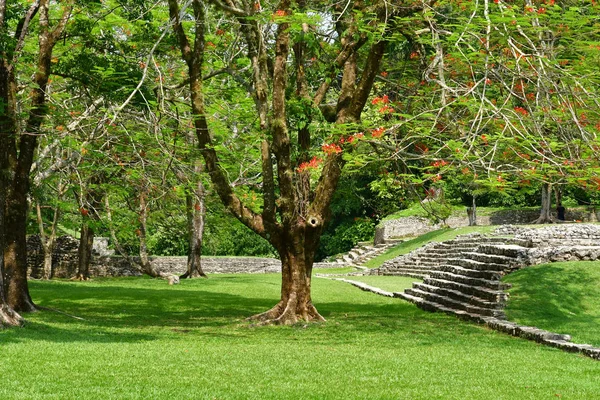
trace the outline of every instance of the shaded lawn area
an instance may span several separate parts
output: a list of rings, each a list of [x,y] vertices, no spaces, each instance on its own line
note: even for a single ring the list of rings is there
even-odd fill
[[[585,343],[600,347],[600,262],[596,261],[591,262],[575,262],[553,263],[529,267],[506,276],[503,281],[513,284],[513,288],[509,290],[510,296],[506,311],[509,320],[533,326],[560,333],[572,334],[572,341],[578,343]]]
[[[494,332],[443,314],[425,312],[406,302],[365,293],[345,283],[321,279],[313,280],[313,298],[319,310],[329,321],[324,324],[283,327],[252,327],[243,318],[273,306],[279,294],[280,275],[275,274],[260,275],[214,275],[208,280],[185,281],[171,288],[164,281],[139,278],[100,279],[89,282],[31,282],[32,297],[41,305],[55,308],[86,319],[81,321],[62,314],[46,311],[26,316],[28,324],[25,328],[0,331],[2,374],[0,398],[5,399],[418,399],[453,399],[596,398],[600,390],[600,362]]]

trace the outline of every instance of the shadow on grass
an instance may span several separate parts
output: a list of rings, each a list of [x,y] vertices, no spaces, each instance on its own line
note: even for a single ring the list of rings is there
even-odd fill
[[[415,345],[456,340],[456,333],[472,334],[478,327],[460,323],[445,315],[427,313],[399,299],[380,298],[372,294],[360,292],[346,284],[334,282],[318,284],[322,299],[316,300],[317,309],[330,321],[325,324],[308,326],[301,324],[296,327],[279,329],[263,328],[251,329],[244,318],[269,309],[278,300],[279,286],[277,278],[270,277],[222,276],[210,283],[214,286],[205,288],[200,283],[172,288],[148,279],[107,281],[90,284],[77,282],[33,282],[32,292],[39,305],[51,307],[85,319],[78,320],[63,314],[46,311],[25,316],[28,322],[25,328],[5,331],[0,336],[1,342],[46,341],[55,342],[128,343],[161,339],[167,336],[208,336],[223,339],[271,335],[273,340],[286,340],[297,332],[312,332],[304,339],[312,341],[354,342],[356,337],[367,337],[372,333],[414,337]],[[240,292],[235,294],[226,291]]]

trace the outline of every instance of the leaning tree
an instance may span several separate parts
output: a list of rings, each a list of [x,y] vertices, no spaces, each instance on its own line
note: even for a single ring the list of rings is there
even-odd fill
[[[194,127],[206,168],[216,192],[229,211],[256,233],[269,241],[279,254],[282,264],[281,299],[273,308],[252,318],[267,323],[294,323],[299,320],[312,321],[324,320],[311,301],[311,277],[314,258],[323,229],[328,220],[331,200],[350,153],[365,127],[361,118],[394,32],[394,25],[432,5],[433,1],[316,2],[303,0],[274,2],[247,0],[209,1],[193,0],[189,9],[183,8],[178,0],[168,0],[171,22],[187,71]],[[231,78],[247,89],[254,101],[253,123],[250,119],[243,135],[256,135],[255,148],[260,158],[260,203],[249,204],[231,185],[222,157],[221,135],[215,135],[213,128],[219,114],[206,112],[207,105],[216,100],[205,95],[206,88],[213,83],[204,79],[209,55],[216,43],[206,36],[234,32],[228,50],[237,45],[237,59],[230,73]],[[218,20],[215,31],[207,31]]]

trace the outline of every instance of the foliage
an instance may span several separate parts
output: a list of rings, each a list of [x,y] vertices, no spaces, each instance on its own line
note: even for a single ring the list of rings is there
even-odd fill
[[[346,252],[362,241],[368,241],[373,239],[375,231],[375,225],[374,221],[368,218],[356,218],[352,219],[347,219],[343,222],[337,225],[335,229],[332,233],[325,232],[322,237],[320,250],[317,254],[317,258],[321,258],[325,256],[338,254]]]
[[[455,399],[572,398],[596,398],[599,388],[600,364],[596,361],[504,335],[441,313],[428,313],[402,300],[386,298],[361,291],[345,283],[314,279],[314,297],[329,322],[320,325],[281,327],[249,327],[243,318],[266,307],[279,295],[279,279],[276,274],[256,275],[217,275],[203,281],[187,281],[169,288],[162,280],[140,279],[98,279],[83,283],[63,281],[31,282],[32,293],[41,304],[84,319],[80,320],[46,310],[30,315],[27,328],[1,331],[4,381],[0,393],[3,399],[36,398],[45,395],[69,399],[98,399],[109,393],[116,398],[143,399],[201,398],[264,399],[297,398],[300,393],[306,399],[371,398]],[[276,370],[283,380],[272,379]],[[594,325],[590,332],[599,331]]]

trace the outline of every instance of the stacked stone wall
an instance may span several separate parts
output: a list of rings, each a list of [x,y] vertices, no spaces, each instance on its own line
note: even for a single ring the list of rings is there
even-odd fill
[[[411,217],[404,217],[392,220],[384,221],[377,227],[375,235],[375,244],[379,244],[391,239],[418,236],[441,228],[445,225],[441,223],[434,224],[426,218],[413,216]],[[477,217],[477,224],[485,226],[488,225],[501,225],[524,224],[530,223],[539,217],[539,211],[535,210],[500,210],[487,215]],[[577,210],[567,210],[565,214],[566,220],[571,221],[596,222],[600,220],[600,210],[591,210],[587,211]],[[463,215],[453,215],[446,220],[446,225],[452,228],[468,226],[469,222],[466,210]]]
[[[270,258],[246,257],[202,257],[202,267],[205,273],[211,274],[226,273],[281,273],[281,263],[278,259]],[[132,265],[126,258],[114,255],[106,255],[106,251],[94,251],[92,257],[90,268],[90,275],[100,277],[133,276],[142,275],[136,265]],[[60,278],[70,278],[76,274],[78,258],[77,252],[78,246],[78,240],[68,236],[64,236],[57,239],[57,243],[53,257],[53,277]],[[41,278],[43,271],[43,253],[40,240],[37,235],[33,235],[28,238],[28,264],[30,277]],[[158,270],[169,274],[180,275],[186,272],[187,257],[151,257],[151,262]],[[328,268],[337,267],[340,265],[329,263],[315,263],[314,268]],[[134,256],[133,260],[138,261]]]

